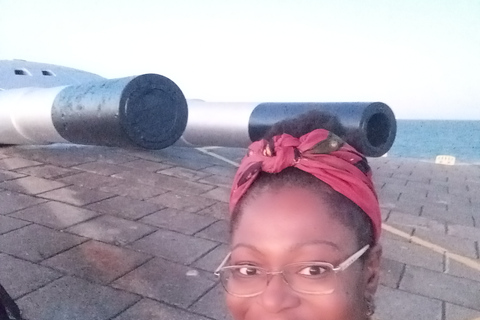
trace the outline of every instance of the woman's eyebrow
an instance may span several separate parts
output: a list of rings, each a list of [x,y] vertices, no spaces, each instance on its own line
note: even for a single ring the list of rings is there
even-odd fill
[[[317,240],[313,240],[302,242],[301,242],[294,244],[286,250],[290,252],[305,246],[314,245],[327,245],[334,248],[335,250],[340,251],[340,247],[335,243],[327,240],[315,239]],[[233,246],[231,250],[232,252],[236,249],[240,247],[242,247],[250,249],[259,253],[262,254],[262,253],[258,248],[253,245],[246,243],[239,243],[234,246]]]
[[[233,252],[236,248],[243,247],[250,249],[259,253],[262,254],[262,252],[257,248],[253,245],[245,243],[239,243],[232,247],[231,251]]]
[[[302,242],[297,243],[293,245],[288,248],[288,251],[294,251],[302,247],[312,245],[327,245],[333,247],[335,250],[340,251],[340,247],[335,243],[327,240],[315,239],[317,240],[313,240]]]

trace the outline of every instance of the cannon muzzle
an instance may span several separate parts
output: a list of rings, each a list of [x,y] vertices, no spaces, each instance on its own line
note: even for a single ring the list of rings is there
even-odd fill
[[[138,147],[150,149],[161,149],[169,146],[179,139],[185,129],[188,116],[187,102],[180,88],[168,78],[153,73],[139,76],[91,82],[76,85],[46,88],[23,88],[0,91],[0,144],[46,144],[62,142],[91,145],[126,147]]]

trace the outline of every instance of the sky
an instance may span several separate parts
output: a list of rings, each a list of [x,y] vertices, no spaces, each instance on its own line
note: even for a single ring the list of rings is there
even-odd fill
[[[149,73],[162,74],[178,84],[187,98],[214,101],[300,102],[305,101],[327,102],[366,101],[379,101],[389,104],[398,119],[445,119],[480,120],[480,0],[246,0],[240,1],[218,0],[81,0],[0,0],[0,59],[19,59],[56,64],[92,72],[108,78],[114,78]]]

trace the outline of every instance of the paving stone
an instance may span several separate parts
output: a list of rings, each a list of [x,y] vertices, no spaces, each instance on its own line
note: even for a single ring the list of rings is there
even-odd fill
[[[84,188],[77,186],[70,186],[40,194],[37,196],[44,198],[63,202],[78,206],[82,206],[87,205],[91,203],[100,201],[115,196],[112,194],[96,190],[92,190]]]
[[[404,276],[400,284],[400,289],[452,303],[465,307],[480,310],[480,282],[473,281],[469,279],[464,279],[446,274],[408,265],[406,268]]]
[[[425,230],[445,234],[446,230],[445,222],[441,222],[425,217],[420,217],[415,215],[407,214],[393,210],[392,210],[387,221],[389,223],[403,226],[413,228],[417,230]]]
[[[132,171],[121,172],[117,174],[113,175],[113,177],[121,178],[132,182],[144,184],[155,187],[159,186],[158,187],[169,190],[174,190],[195,195],[201,194],[214,188],[213,186],[185,180],[169,176],[144,171],[140,170],[130,170]]]
[[[42,162],[62,167],[67,168],[85,163],[90,162],[97,160],[97,157],[91,156],[85,156],[81,154],[81,150],[76,152],[72,149],[68,150],[58,150],[58,152],[51,152],[55,150],[49,150],[46,157],[40,156]],[[84,146],[79,147],[77,148],[81,148]]]
[[[384,223],[388,218],[389,215],[391,211],[391,209],[382,208],[382,207],[380,208],[382,220]]]
[[[160,174],[138,169],[134,169],[125,171],[112,175],[112,177],[123,179],[122,184],[129,184],[131,183],[147,185],[153,187],[157,186],[162,187],[158,181],[161,177]],[[165,186],[164,189],[171,190]]]
[[[68,184],[72,184],[77,186],[86,188],[90,189],[94,189],[106,186],[114,186],[121,183],[125,183],[122,180],[110,177],[103,176],[101,175],[88,172],[84,172],[62,178],[57,180]]]
[[[230,238],[229,229],[229,225],[227,221],[223,220],[219,220],[211,225],[207,228],[194,235],[198,237],[199,237],[218,242],[227,243],[228,243]]]
[[[203,272],[199,272],[197,276],[188,276],[187,273],[193,269],[165,260],[159,258],[155,258],[112,283],[114,287],[139,294],[143,296],[185,308],[189,306],[214,285],[214,281],[208,277]]]
[[[149,214],[162,209],[164,206],[144,201],[131,199],[119,196],[111,198],[98,202],[88,205],[87,208],[103,213],[119,216],[128,219],[132,220],[136,220]]]
[[[467,226],[452,224],[451,223],[448,227],[448,234],[451,235],[459,237],[459,238],[470,239],[474,241],[480,241],[480,234],[479,229],[472,226]]]
[[[415,189],[399,184],[393,184],[389,183],[391,184],[386,184],[383,188],[382,186],[381,192],[391,193],[395,194],[399,193],[402,194],[402,198],[405,194],[405,196],[412,197],[415,199],[423,199],[427,197],[427,190]]]
[[[98,188],[98,190],[123,196],[139,200],[145,200],[164,193],[169,191],[156,186],[154,187],[138,183],[131,182],[127,183],[123,180],[122,183],[114,186],[103,186]]]
[[[73,167],[73,168],[84,171],[100,175],[107,176],[126,170],[126,168],[118,165],[105,162],[101,161],[94,161],[96,162],[91,162],[83,164]]]
[[[184,235],[176,232],[161,229],[129,245],[131,248],[160,257],[173,261],[185,264],[190,264],[217,245],[217,243],[210,241],[189,236]]]
[[[0,251],[27,260],[34,262],[38,262],[54,255],[60,252],[84,242],[86,239],[73,235],[60,232],[37,225],[33,224],[2,235],[0,237]]]
[[[447,267],[446,268],[446,272],[451,275],[467,279],[471,279],[476,281],[480,283],[480,273],[479,271],[472,268],[463,264],[452,259],[448,259],[446,262]],[[479,263],[480,263],[480,260],[473,260]]]
[[[209,162],[210,157],[193,148],[189,147],[179,147],[173,146],[169,148],[161,150],[155,150],[148,153],[154,155],[164,160],[166,159],[173,160],[190,160],[194,162],[199,161]]]
[[[34,166],[41,165],[42,163],[35,161],[24,159],[22,158],[12,157],[10,158],[6,158],[0,159],[0,169],[9,170],[13,170],[21,168]]]
[[[62,274],[51,269],[23,260],[15,258],[5,254],[0,254],[0,282],[11,296],[15,299],[41,287],[50,282],[61,277]]]
[[[400,282],[405,266],[405,264],[397,261],[385,258],[382,258],[381,262],[380,277],[380,284],[384,285],[391,288],[396,289]]]
[[[384,237],[381,241],[383,248],[383,257],[403,263],[416,266],[423,267],[433,270],[443,272],[443,256],[426,248],[415,244],[387,238]]]
[[[477,259],[477,254],[474,241],[457,237],[429,231],[421,229],[416,229],[414,235],[422,239],[443,247],[444,248],[454,253],[462,255],[470,258]]]
[[[416,201],[406,202],[392,201],[388,198],[383,200],[380,204],[381,208],[390,209],[390,210],[394,210],[401,213],[419,216],[422,211],[422,210],[424,203],[422,202],[414,202]],[[446,210],[446,205],[445,208],[444,210]]]
[[[166,320],[209,320],[203,317],[196,314],[193,314],[177,308],[171,307],[165,304],[148,299],[143,299],[124,312],[119,316],[113,319],[116,320]]]
[[[233,179],[235,174],[236,169],[232,166],[224,166],[215,165],[208,167],[201,170],[203,172],[226,177],[230,179],[231,183],[229,184],[233,183]]]
[[[427,198],[421,193],[423,193],[422,190],[412,190],[408,190],[410,191],[405,191],[401,192],[400,197],[399,195],[398,201],[402,202],[419,201],[424,202],[422,201],[427,201]]]
[[[208,184],[229,189],[231,188],[233,179],[232,178],[219,175],[212,175],[198,180],[198,182],[206,184]]]
[[[223,162],[212,157],[201,158],[205,160],[205,161],[196,160],[193,156],[192,158],[183,158],[185,159],[179,158],[171,158],[163,162],[165,163],[174,166],[180,166],[188,169],[195,170],[199,170],[204,169],[214,164],[223,164]],[[195,157],[199,157],[198,153]],[[202,157],[201,154],[200,157]]]
[[[384,190],[388,189],[387,185],[393,185],[398,186],[395,188],[400,188],[401,190],[405,190],[406,184],[407,186],[408,180],[406,179],[402,179],[394,178],[386,176],[378,175],[375,173],[373,176],[374,183],[376,183],[383,184],[385,189]]]
[[[452,212],[440,210],[431,210],[424,207],[422,212],[422,216],[442,222],[444,222],[464,225],[473,227],[474,221],[472,217],[469,213],[457,212]]]
[[[149,171],[150,172],[155,172],[166,169],[171,167],[171,165],[168,165],[163,163],[145,160],[143,159],[138,159],[125,163],[123,163],[122,166],[133,169]]]
[[[147,200],[147,201],[161,205],[167,207],[180,210],[194,213],[212,205],[216,203],[214,200],[180,192],[176,192],[172,191],[172,192],[165,193],[153,198]]]
[[[98,215],[96,212],[53,201],[44,203],[15,212],[10,216],[29,221],[42,225],[56,229],[62,229],[94,217]]]
[[[400,192],[387,191],[383,191],[382,189],[377,190],[377,195],[381,206],[389,207],[394,208],[396,203],[400,197]]]
[[[448,303],[446,303],[445,312],[445,320],[476,320],[480,319],[480,311],[475,310]]]
[[[158,173],[183,179],[187,179],[193,181],[209,176],[211,174],[196,170],[189,169],[181,167],[173,167],[171,168],[166,169],[159,171],[158,172]]]
[[[141,298],[133,294],[124,292],[100,285],[90,283],[84,280],[70,277],[65,277],[51,283],[44,287],[18,300],[19,305],[27,319],[44,320],[63,320],[67,319],[76,320],[106,320],[111,318],[138,301]]]
[[[380,179],[372,179],[375,191],[376,190],[380,190],[386,183]]]
[[[410,181],[415,182],[429,183],[431,180],[431,174],[427,173],[427,174],[422,173],[420,174],[412,174],[414,173],[408,175],[400,173],[396,173],[394,172],[392,176],[392,178]],[[402,167],[399,168],[402,169]]]
[[[175,209],[167,208],[149,215],[139,220],[139,222],[149,224],[154,226],[179,232],[186,234],[191,235],[215,222],[215,218],[195,214],[181,211]]]
[[[28,222],[6,216],[0,215],[0,234],[6,233],[13,230],[18,229],[27,225],[31,223],[29,222]]]
[[[218,202],[208,207],[197,212],[197,214],[206,215],[211,216],[217,219],[228,219],[229,211],[229,207],[227,203],[219,202]]]
[[[0,214],[6,214],[25,208],[44,202],[46,202],[46,200],[15,192],[9,191],[0,191]]]
[[[470,189],[467,182],[463,182],[461,183],[446,183],[445,185],[447,186],[449,195],[450,194],[457,195],[461,195],[465,194],[470,193],[471,190]]]
[[[59,182],[31,176],[20,178],[15,180],[11,180],[0,183],[0,188],[2,188],[14,191],[33,195],[56,189],[66,186],[66,184]]]
[[[189,310],[205,315],[214,319],[225,320],[232,319],[226,306],[225,299],[225,292],[223,288],[219,283],[217,285],[192,306]]]
[[[70,228],[66,231],[89,238],[118,245],[123,245],[134,241],[156,230],[155,228],[136,222],[108,215],[104,215],[82,223],[81,223]]]
[[[446,204],[436,203],[424,202],[422,208],[422,212],[421,210],[422,215],[428,216],[429,214],[429,212],[439,213],[444,212],[448,210],[448,206]]]
[[[149,255],[142,253],[91,240],[46,260],[42,262],[42,265],[48,266],[68,274],[76,276],[92,282],[103,284],[107,284],[139,266],[151,258]]]
[[[111,152],[105,152],[106,148],[101,147],[97,147],[103,149],[98,154],[98,158],[97,156],[98,161],[114,164],[123,164],[134,160],[138,158],[129,154],[130,150],[128,150],[120,148],[111,148],[107,149]]]
[[[383,233],[382,231],[381,239],[391,239],[402,242],[408,243],[410,242],[409,238],[406,238],[397,234],[388,232],[386,229]],[[383,223],[383,225],[387,225],[392,228],[396,229],[405,233],[409,235],[413,235],[414,231],[414,227],[407,227],[403,225],[399,225],[392,223]]]
[[[192,266],[213,273],[217,268],[226,256],[230,250],[229,245],[221,244],[213,250],[195,262]]]
[[[212,151],[229,159],[239,162],[245,156],[247,152],[247,148],[222,147],[220,147],[213,150]]]
[[[230,189],[222,187],[218,187],[216,188],[211,190],[201,195],[201,196],[219,201],[228,203],[229,202],[230,194]]]
[[[439,192],[443,192],[448,194],[448,187],[446,186],[435,183],[427,182],[422,182],[407,180],[406,187],[409,188],[416,190],[423,190]]]
[[[194,195],[198,195],[210,190],[214,188],[213,186],[196,182],[181,179],[174,177],[158,174],[158,179],[155,185],[170,190],[184,193],[188,193]]]
[[[480,212],[479,207],[480,209],[480,202],[479,204],[471,203],[467,203],[465,200],[465,203],[461,205],[457,204],[453,206],[448,206],[448,210],[447,211],[451,214],[456,216],[461,214],[473,216],[480,216]],[[479,194],[480,196],[480,191]]]
[[[401,320],[409,319],[422,320],[442,320],[442,302],[437,300],[424,297],[399,290],[392,289],[384,286],[380,286],[376,295],[376,311],[374,317],[376,319]]]
[[[140,149],[142,150],[128,150],[129,154],[133,156],[137,159],[146,160],[153,162],[162,162],[167,160],[167,158],[157,153],[155,153],[150,150]],[[135,160],[134,158],[132,161]],[[168,148],[171,149],[171,148],[172,147]]]
[[[462,204],[466,202],[468,202],[468,197],[462,196],[464,195],[455,194],[451,194],[440,192],[435,192],[429,191],[428,195],[427,200],[432,202],[446,204],[449,206],[453,206],[458,204]]]
[[[72,175],[73,174],[78,173],[78,171],[69,169],[62,168],[57,166],[47,165],[38,166],[25,168],[15,170],[20,173],[34,176],[47,179],[55,179],[64,176]]]
[[[25,175],[18,173],[10,171],[0,169],[0,182],[11,180],[18,178],[24,177]]]
[[[190,160],[209,163],[219,164],[223,164],[224,162],[194,148],[188,147],[173,147],[167,150],[163,150],[155,151],[155,153],[162,153],[163,156],[167,157],[172,160],[178,160],[176,159],[186,160]]]

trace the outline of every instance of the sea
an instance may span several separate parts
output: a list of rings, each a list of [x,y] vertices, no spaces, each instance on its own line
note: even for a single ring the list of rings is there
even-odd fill
[[[386,156],[420,159],[434,162],[437,155],[450,155],[456,158],[455,164],[475,164],[480,165],[480,120],[473,121],[463,120],[397,120],[397,131],[396,138],[392,147],[388,152]]]

